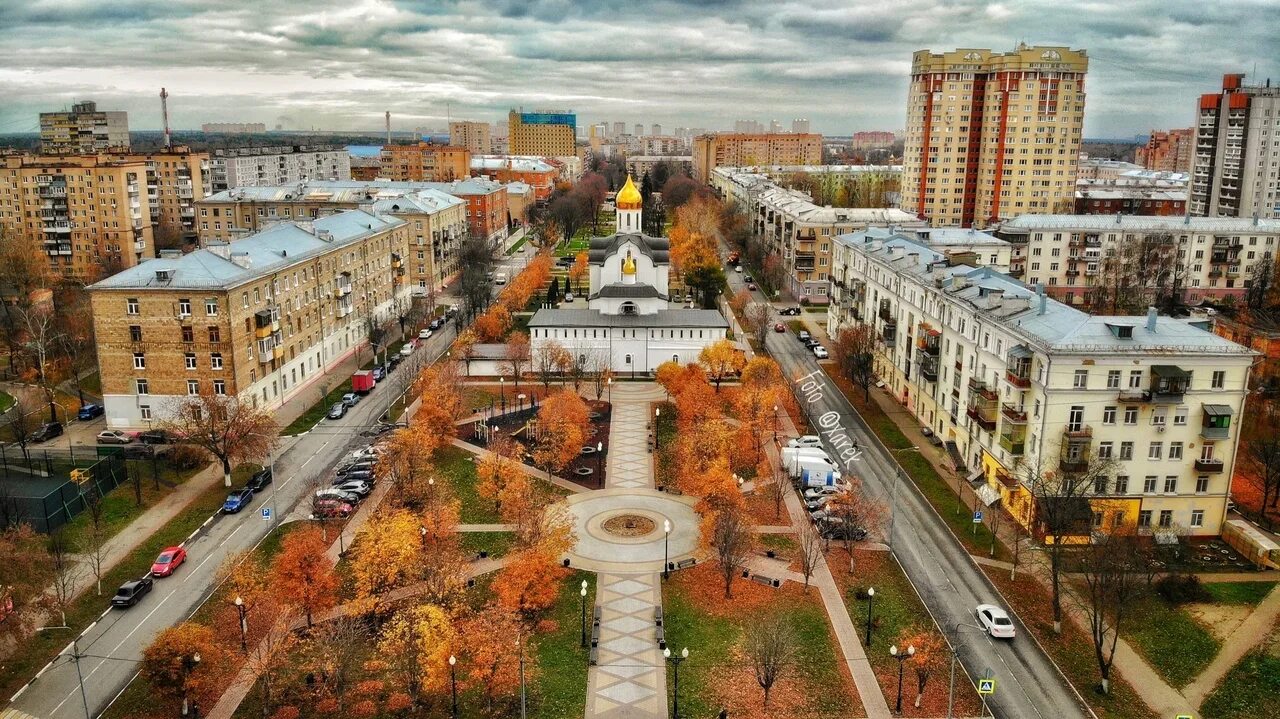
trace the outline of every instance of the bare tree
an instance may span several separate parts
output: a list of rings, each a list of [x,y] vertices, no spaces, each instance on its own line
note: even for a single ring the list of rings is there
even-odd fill
[[[275,626],[271,627],[258,642],[250,647],[244,664],[258,679],[263,717],[270,716],[275,707],[276,689],[281,672],[290,665],[291,655],[298,642],[297,636],[288,628],[297,613],[290,607],[285,607]]]
[[[96,596],[102,596],[102,581],[106,556],[105,547],[107,536],[101,495],[95,481],[91,479],[88,487],[81,486],[81,497],[89,517],[90,523],[84,538],[84,552],[96,582]]]
[[[1094,531],[1091,543],[1079,555],[1079,570],[1084,585],[1080,605],[1088,620],[1091,639],[1101,678],[1101,687],[1104,694],[1109,693],[1110,675],[1119,636],[1123,630],[1134,600],[1142,589],[1142,561],[1138,537],[1117,527],[1109,527],[1101,531]]]
[[[342,616],[319,626],[309,643],[309,654],[307,663],[311,671],[321,679],[329,693],[340,700],[345,696],[365,653],[369,638],[365,623],[360,619],[349,616]]]
[[[51,308],[44,304],[37,304],[30,307],[20,308],[18,312],[24,337],[23,345],[37,373],[37,382],[46,395],[50,414],[49,422],[57,421],[57,417],[51,375],[51,364],[58,345],[59,337],[56,318]]]
[[[33,416],[36,411],[19,393],[15,398],[15,403],[8,412],[9,420],[4,424],[5,435],[9,440],[19,445],[26,462],[30,462],[28,446],[30,444],[32,435],[37,428]]]
[[[759,347],[763,348],[770,329],[770,321],[772,317],[772,307],[767,302],[751,302],[743,310],[744,324],[753,334]]]
[[[1275,400],[1249,398],[1251,402],[1256,402],[1258,406],[1249,413],[1244,436],[1244,461],[1259,484],[1262,491],[1261,515],[1266,518],[1268,506],[1274,507],[1280,498],[1280,433],[1276,432],[1277,422],[1280,422],[1280,409]]]
[[[572,359],[567,350],[557,342],[553,341],[543,344],[533,355],[533,369],[544,388],[544,392],[549,391],[550,384],[565,363],[565,357]]]
[[[816,570],[823,556],[823,545],[821,537],[811,523],[803,522],[799,531],[800,566],[804,579],[804,586],[806,593],[812,576]]]
[[[612,376],[611,359],[608,348],[594,347],[585,351],[586,357],[586,372],[594,392],[596,401],[601,400]]]
[[[50,591],[47,597],[49,605],[60,613],[63,627],[67,625],[66,612],[75,597],[75,588],[81,569],[74,559],[76,549],[64,531],[58,530],[51,534],[46,546],[51,574],[51,582]]]
[[[224,475],[224,486],[230,487],[233,466],[246,461],[266,458],[278,443],[278,428],[271,414],[233,396],[215,394],[206,390],[197,395],[177,398],[170,419],[164,423],[167,428],[190,443],[210,453],[221,463]]]
[[[877,347],[877,337],[873,327],[869,324],[862,323],[841,329],[834,345],[835,358],[842,373],[853,383],[864,390],[864,402],[870,402],[869,395],[870,388],[876,379],[875,370],[875,355]]]
[[[797,643],[794,632],[784,615],[777,613],[752,623],[752,630],[744,634],[744,650],[751,662],[756,680],[764,692],[763,707],[768,708],[771,689],[792,662],[797,650]]]
[[[740,574],[750,555],[753,544],[753,538],[749,524],[741,509],[730,506],[717,513],[712,523],[710,542],[713,546],[724,582],[726,598],[732,598],[732,580]]]
[[[515,330],[508,338],[505,351],[505,368],[513,376],[517,390],[521,377],[529,367],[532,360],[529,334]]]

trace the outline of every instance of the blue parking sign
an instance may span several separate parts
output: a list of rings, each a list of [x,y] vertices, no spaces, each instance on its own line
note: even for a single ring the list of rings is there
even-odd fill
[[[262,507],[261,510],[261,515],[264,520],[270,520],[272,515],[272,511],[270,507]]]
[[[974,512],[973,519],[973,523],[982,523],[983,519],[983,513],[980,509]]]

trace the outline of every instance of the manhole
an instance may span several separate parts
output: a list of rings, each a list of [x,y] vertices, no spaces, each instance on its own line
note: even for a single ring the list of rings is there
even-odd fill
[[[576,475],[585,477],[593,474],[594,470],[590,468],[586,467],[579,467],[574,470],[574,472]]]
[[[581,455],[587,455],[594,454],[596,451],[596,447],[587,445],[581,448]]]
[[[652,533],[656,528],[656,523],[651,519],[643,516],[631,514],[624,514],[609,519],[603,522],[602,527],[605,531],[616,536],[627,537],[640,537]]]
[[[594,421],[599,419],[603,417],[602,413],[595,411],[593,411],[588,413],[589,420]]]

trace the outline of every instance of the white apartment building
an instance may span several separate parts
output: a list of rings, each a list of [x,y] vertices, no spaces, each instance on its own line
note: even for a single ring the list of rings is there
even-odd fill
[[[1032,472],[1084,471],[1095,458],[1109,462],[1081,510],[1080,535],[1105,521],[1150,531],[1180,531],[1195,535],[1217,535],[1224,520],[1250,369],[1256,353],[1210,332],[1207,322],[1156,316],[1090,316],[992,269],[953,263],[954,259],[910,239],[862,234],[837,237],[828,330],[834,334],[853,323],[871,324],[880,340],[876,368],[888,391],[944,442],[957,468],[990,504],[1000,500],[1025,527],[1036,526],[1034,502],[1026,483]]]
[[[1245,86],[1243,74],[1228,74],[1223,77],[1222,90],[1218,93],[1201,95],[1198,105],[1188,214],[1200,216],[1214,216],[1280,218],[1280,87],[1273,86],[1268,79],[1265,86]]]
[[[318,146],[297,145],[287,146],[236,148],[215,151],[210,158],[213,192],[242,187],[283,185],[312,180],[342,181],[351,179],[350,157],[345,148],[338,146]]]
[[[123,111],[99,111],[92,100],[73,104],[70,111],[40,113],[40,152],[47,154],[89,154],[111,150],[129,150],[130,142],[127,113]]]
[[[994,233],[1015,246],[1010,273],[1032,285],[1043,285],[1051,296],[1073,306],[1085,304],[1091,292],[1105,281],[1105,258],[1111,253],[1124,253],[1125,247],[1144,242],[1166,246],[1172,260],[1185,304],[1232,298],[1240,300],[1249,286],[1252,274],[1259,265],[1272,265],[1280,240],[1280,220],[1216,217],[1104,215],[1024,215],[1001,223]]]

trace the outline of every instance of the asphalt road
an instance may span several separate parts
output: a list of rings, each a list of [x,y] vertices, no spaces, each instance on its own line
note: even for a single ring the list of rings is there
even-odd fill
[[[850,471],[860,477],[865,488],[888,501],[896,495],[891,548],[936,621],[958,649],[960,660],[971,677],[993,676],[997,689],[988,702],[994,716],[1003,719],[1081,719],[1090,716],[1069,684],[1014,615],[1018,637],[1011,641],[991,639],[976,629],[956,629],[957,623],[975,624],[974,608],[982,603],[1002,604],[995,588],[962,547],[939,516],[909,480],[893,484],[900,467],[837,388],[827,380],[812,353],[803,346],[792,332],[778,333],[770,330],[765,345],[786,376],[794,380],[810,375],[823,386],[817,391],[801,397],[801,404],[817,426],[839,427],[858,444],[859,455]],[[728,272],[734,293],[743,287],[742,275]],[[839,453],[829,437],[823,437],[830,456],[837,457]],[[888,651],[888,641],[875,642],[869,651]],[[785,321],[790,317],[777,317],[772,322]],[[758,301],[765,299],[762,293],[755,292]],[[933,680],[947,681],[946,675]]]
[[[245,509],[234,515],[217,515],[185,543],[189,558],[172,576],[156,579],[153,591],[129,610],[110,610],[77,639],[89,717],[95,716],[119,695],[137,673],[142,651],[161,630],[187,619],[214,592],[217,569],[229,555],[254,548],[267,534],[273,523],[262,519],[261,509],[275,505],[275,513],[281,518],[296,510],[303,512],[314,481],[327,482],[332,467],[349,451],[370,441],[359,433],[372,426],[397,397],[397,373],[412,371],[407,361],[340,420],[324,420],[308,433],[286,441],[274,460],[275,481]],[[86,716],[70,644],[18,697],[12,707],[40,719],[75,719]],[[414,353],[424,360],[440,356],[454,338],[452,323],[448,323]]]

